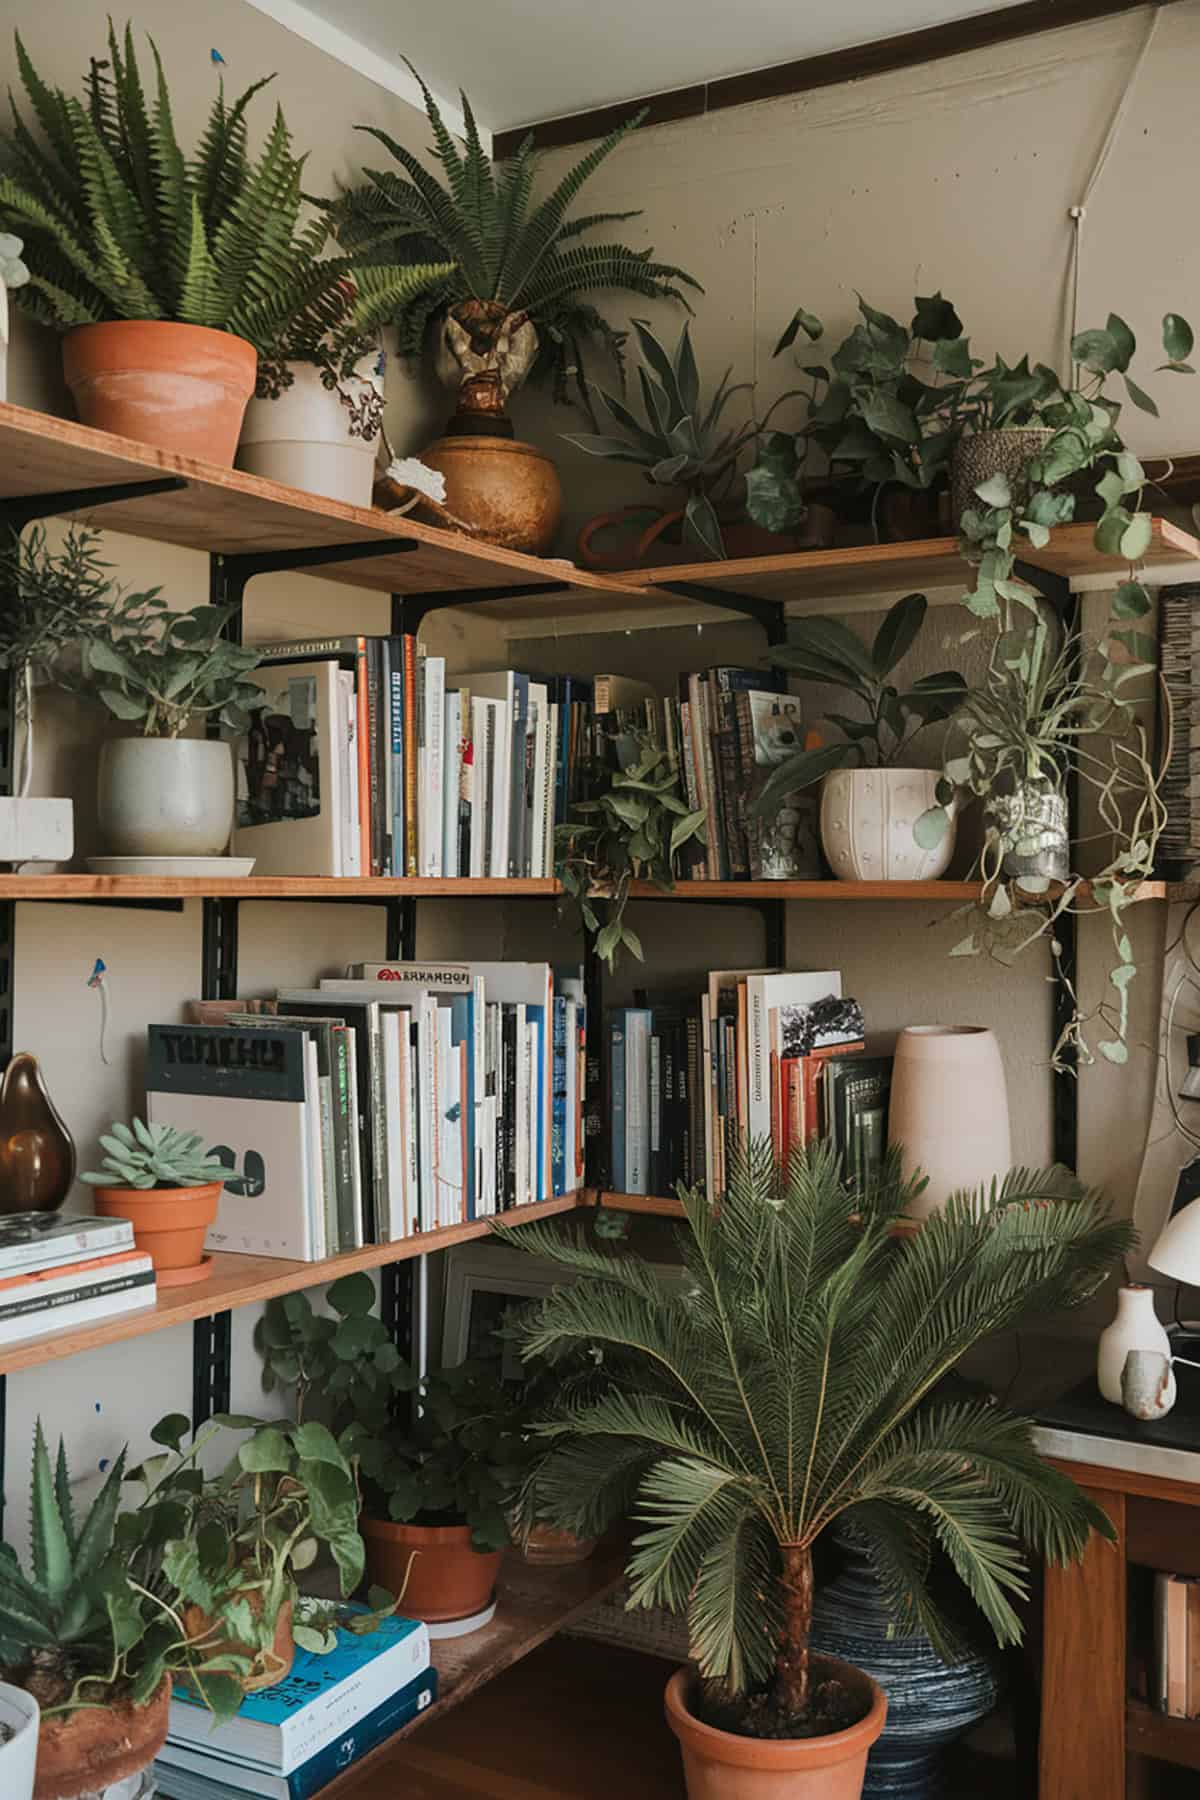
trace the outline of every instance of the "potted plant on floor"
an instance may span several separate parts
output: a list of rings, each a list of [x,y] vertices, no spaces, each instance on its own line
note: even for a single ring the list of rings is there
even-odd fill
[[[402,1594],[405,1613],[456,1633],[464,1620],[482,1624],[489,1616],[502,1551],[510,1540],[506,1509],[514,1494],[523,1455],[519,1419],[512,1396],[485,1366],[469,1362],[419,1378],[400,1357],[374,1307],[375,1289],[368,1275],[344,1276],[327,1291],[332,1316],[315,1313],[302,1294],[271,1302],[256,1333],[268,1389],[295,1387],[297,1417],[302,1421],[323,1405],[344,1456],[355,1460],[363,1480],[364,1506],[361,1524],[369,1571],[380,1588]],[[398,1419],[398,1403],[411,1397],[415,1414],[406,1425]]]
[[[346,310],[346,282],[355,275],[353,317],[356,328],[373,329],[437,271],[356,271],[349,257],[322,257],[327,231],[320,220],[301,226],[301,165],[280,110],[256,161],[247,154],[247,108],[264,81],[253,84],[230,106],[221,86],[196,149],[189,157],[177,141],[166,78],[155,45],[154,101],[148,105],[130,26],[121,41],[110,22],[107,59],[93,59],[81,99],[44,83],[16,37],[17,67],[46,145],[18,112],[0,140],[0,221],[23,233],[30,276],[17,301],[35,320],[63,333],[63,371],[83,423],[225,466],[232,462],[247,403],[255,388],[258,356],[277,359]]]
[[[840,1518],[861,1529],[900,1630],[919,1626],[948,1651],[947,1626],[926,1585],[930,1559],[944,1552],[1001,1643],[1018,1643],[1022,1631],[1012,1603],[1026,1594],[1027,1552],[1061,1563],[1080,1556],[1093,1530],[1114,1537],[1107,1515],[1033,1451],[1031,1421],[981,1401],[937,1400],[932,1391],[972,1345],[1032,1314],[1081,1304],[1097,1290],[1134,1234],[1064,1170],[1016,1171],[981,1194],[957,1196],[910,1241],[891,1236],[920,1184],[901,1179],[897,1152],[864,1188],[846,1180],[834,1152],[821,1143],[795,1155],[782,1175],[766,1141],[741,1152],[718,1210],[696,1192],[682,1194],[687,1222],[678,1239],[688,1278],[665,1284],[639,1257],[598,1254],[583,1237],[535,1225],[498,1235],[571,1270],[577,1278],[544,1299],[525,1330],[527,1353],[590,1344],[613,1356],[607,1390],[585,1405],[551,1405],[538,1427],[553,1449],[538,1477],[547,1506],[567,1529],[592,1533],[629,1512],[643,1528],[630,1560],[631,1603],[687,1612],[694,1666],[671,1677],[666,1704],[694,1800],[746,1793],[852,1800],[860,1793],[867,1753],[884,1725],[885,1699],[874,1683],[850,1666],[810,1655],[813,1543]]]
[[[431,340],[437,374],[456,394],[456,409],[444,436],[420,454],[423,462],[446,475],[446,505],[489,541],[539,554],[550,546],[562,504],[555,464],[533,445],[514,438],[507,412],[509,399],[531,373],[547,373],[559,398],[565,398],[572,375],[582,382],[584,343],[597,338],[616,353],[623,341],[584,295],[621,290],[647,298],[682,298],[680,286],[698,287],[683,271],[619,242],[588,241],[598,227],[638,216],[627,212],[568,216],[580,190],[640,119],[628,120],[582,157],[537,205],[531,203],[537,165],[531,135],[503,166],[494,166],[482,146],[469,102],[463,95],[466,148],[460,152],[424,82],[420,83],[443,181],[430,173],[426,163],[377,127],[363,127],[383,145],[399,167],[365,171],[366,181],[328,204],[341,244],[349,254],[403,261],[412,247],[452,266],[445,279],[394,309],[401,355],[419,357]]]
[[[127,594],[112,602],[103,622],[84,631],[77,690],[96,699],[119,721],[138,727],[138,735],[107,741],[101,749],[98,778],[98,819],[110,858],[211,858],[225,854],[233,827],[235,797],[232,747],[226,740],[185,735],[198,724],[218,723],[231,733],[245,732],[254,711],[266,704],[262,688],[250,677],[261,656],[225,635],[237,607],[198,606],[187,612],[172,612],[156,590]]]
[[[950,669],[915,679],[906,690],[900,691],[891,678],[920,635],[927,608],[925,596],[911,593],[891,607],[869,647],[842,620],[820,617],[791,622],[788,643],[770,652],[772,662],[810,681],[848,691],[861,702],[865,718],[829,713],[829,720],[843,735],[838,741],[795,753],[771,772],[754,804],[761,816],[771,817],[786,796],[821,780],[821,835],[824,852],[837,878],[847,880],[929,880],[944,874],[954,847],[953,815],[947,812],[947,828],[931,848],[915,837],[916,822],[936,803],[939,772],[909,767],[905,759],[914,738],[931,724],[949,719],[967,689],[962,675]]]
[[[95,1207],[99,1215],[131,1220],[136,1246],[152,1258],[157,1283],[164,1286],[184,1285],[207,1278],[211,1261],[203,1255],[206,1234],[216,1217],[227,1168],[204,1148],[199,1134],[185,1133],[165,1124],[147,1124],[135,1116],[129,1126],[117,1121],[99,1141],[106,1153],[100,1170],[83,1174],[82,1180],[94,1188]]]

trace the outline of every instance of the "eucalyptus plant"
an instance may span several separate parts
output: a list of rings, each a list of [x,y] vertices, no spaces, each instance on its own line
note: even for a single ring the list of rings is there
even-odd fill
[[[681,791],[680,772],[667,753],[647,732],[634,731],[622,734],[613,744],[615,763],[600,779],[608,784],[594,798],[574,803],[575,818],[556,828],[556,872],[567,896],[576,904],[584,929],[594,934],[596,951],[612,971],[621,946],[642,961],[641,942],[624,917],[632,882],[647,879],[664,891],[673,889],[679,853],[689,841],[705,836],[705,810],[690,809]],[[596,902],[607,899],[607,918],[601,919]]]
[[[228,1171],[218,1158],[209,1154],[200,1135],[181,1131],[165,1123],[148,1124],[135,1116],[128,1126],[119,1121],[112,1124],[108,1134],[102,1134],[99,1141],[106,1153],[101,1170],[81,1175],[84,1182],[97,1187],[121,1187],[140,1190],[192,1187],[223,1180]]]
[[[123,595],[113,602],[104,621],[87,627],[81,639],[82,691],[98,699],[119,720],[137,725],[145,737],[179,738],[194,720],[214,720],[233,731],[245,731],[252,712],[265,704],[263,690],[251,677],[262,658],[259,652],[236,643],[225,631],[238,612],[238,607],[201,605],[187,611],[173,612],[157,588]]]

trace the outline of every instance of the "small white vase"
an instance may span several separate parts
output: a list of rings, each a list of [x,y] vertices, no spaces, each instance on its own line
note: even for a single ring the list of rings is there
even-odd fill
[[[920,1171],[928,1178],[926,1188],[910,1210],[913,1217],[923,1219],[942,1209],[953,1192],[976,1189],[1007,1173],[1012,1165],[1011,1132],[1005,1073],[998,1043],[992,1032],[979,1026],[908,1026],[897,1038],[890,1096],[888,1130],[889,1143],[902,1147],[904,1176]]]
[[[294,362],[287,365],[294,379],[275,399],[252,399],[247,407],[236,460],[239,468],[284,484],[362,507],[371,506],[378,433],[377,425],[364,437],[364,424],[373,413],[377,419],[383,384],[382,373],[360,372],[341,381],[338,387],[326,388],[315,365]]]
[[[871,881],[932,880],[943,875],[954,850],[956,823],[954,808],[949,808],[950,826],[934,849],[926,851],[917,843],[913,829],[923,813],[938,804],[936,791],[940,773],[934,770],[874,768],[835,771],[826,776],[822,787],[820,820],[823,851],[839,880]]]
[[[13,1734],[0,1746],[0,1793],[4,1800],[30,1800],[34,1790],[40,1710],[37,1701],[22,1689],[6,1683],[0,1683],[0,1724]]]
[[[225,853],[232,830],[234,811],[234,773],[230,744],[206,739],[129,738],[109,741],[101,749],[98,785],[98,817],[107,853],[118,856],[217,856]]]
[[[1100,1335],[1098,1342],[1097,1380],[1102,1397],[1119,1407],[1123,1402],[1121,1378],[1126,1358],[1131,1350],[1155,1351],[1170,1357],[1171,1349],[1168,1334],[1156,1315],[1153,1288],[1128,1284],[1118,1289],[1116,1314],[1112,1322]],[[1172,1371],[1168,1386],[1168,1410],[1175,1400],[1175,1379]]]

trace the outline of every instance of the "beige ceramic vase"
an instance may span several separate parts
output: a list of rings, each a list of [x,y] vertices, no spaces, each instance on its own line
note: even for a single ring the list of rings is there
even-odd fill
[[[929,1181],[910,1213],[924,1219],[942,1208],[953,1192],[973,1189],[1007,1173],[1012,1165],[1011,1133],[1006,1081],[998,1043],[992,1032],[982,1027],[920,1025],[906,1027],[897,1039],[889,1109],[888,1143],[902,1147],[905,1176],[921,1170]]]
[[[915,826],[920,816],[937,804],[938,771],[900,768],[841,769],[827,775],[822,785],[820,817],[822,847],[836,877],[848,881],[910,881],[938,879],[949,864],[955,841],[955,810],[949,807],[951,825],[934,848],[926,851],[915,839]]]

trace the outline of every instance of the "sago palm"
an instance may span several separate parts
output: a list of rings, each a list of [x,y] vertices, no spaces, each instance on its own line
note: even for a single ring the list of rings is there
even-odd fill
[[[601,1351],[606,1381],[597,1397],[553,1405],[539,1425],[549,1449],[535,1476],[542,1517],[587,1536],[630,1513],[642,1527],[630,1559],[631,1603],[687,1612],[692,1651],[701,1674],[739,1694],[768,1691],[786,1717],[805,1711],[814,1542],[843,1515],[863,1536],[898,1628],[926,1631],[943,1654],[952,1654],[953,1635],[926,1581],[935,1550],[946,1556],[1003,1645],[1018,1641],[1029,1551],[1059,1563],[1080,1556],[1093,1528],[1111,1537],[1109,1522],[1067,1478],[1037,1458],[1028,1421],[981,1401],[939,1398],[937,1387],[970,1346],[1028,1314],[1078,1305],[1094,1292],[1133,1234],[1065,1170],[1015,1171],[987,1192],[957,1196],[910,1241],[895,1241],[889,1229],[911,1201],[917,1184],[901,1180],[896,1152],[866,1191],[845,1182],[837,1157],[823,1144],[795,1156],[781,1184],[767,1143],[740,1154],[718,1210],[696,1193],[685,1195],[684,1280],[666,1283],[636,1256],[608,1256],[542,1225],[500,1232],[510,1243],[550,1258],[579,1279],[556,1289],[524,1324],[525,1354],[585,1345]]]
[[[582,380],[582,346],[597,336],[619,357],[624,334],[614,330],[584,295],[616,289],[648,298],[683,298],[681,284],[698,290],[699,284],[682,270],[619,241],[581,242],[600,227],[640,216],[636,210],[567,216],[581,189],[643,115],[620,125],[570,168],[539,204],[532,204],[537,158],[529,135],[511,159],[495,166],[483,147],[468,97],[462,94],[466,150],[459,150],[428,87],[412,69],[421,86],[442,181],[413,153],[378,127],[362,127],[388,150],[399,168],[365,170],[366,182],[344,192],[328,206],[343,248],[378,260],[450,263],[452,268],[437,286],[415,294],[394,310],[401,353],[420,354],[431,323],[438,321],[437,365],[444,380],[464,387],[462,410],[498,411],[534,367],[552,375],[556,397],[565,398],[570,376]]]

